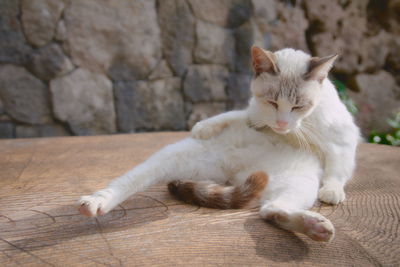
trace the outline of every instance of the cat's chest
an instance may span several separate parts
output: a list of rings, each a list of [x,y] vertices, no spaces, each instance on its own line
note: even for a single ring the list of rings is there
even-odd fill
[[[272,139],[267,135],[262,132],[252,129],[248,127],[233,127],[228,131],[226,136],[222,136],[222,139],[226,140],[229,144],[228,147],[235,149],[246,149],[250,147],[254,148],[255,147],[263,148],[268,147],[274,146],[278,141]]]
[[[268,127],[261,129],[256,129],[247,125],[237,125],[227,131],[226,135],[220,138],[226,142],[227,142],[225,147],[229,149],[232,154],[238,154],[242,155],[250,152],[252,155],[261,155],[265,153],[274,153],[274,151],[282,149],[282,147],[289,147],[294,150],[300,150],[312,153],[313,154],[320,158],[322,157],[322,152],[316,141],[309,137],[301,136],[291,133],[284,135],[276,133]]]

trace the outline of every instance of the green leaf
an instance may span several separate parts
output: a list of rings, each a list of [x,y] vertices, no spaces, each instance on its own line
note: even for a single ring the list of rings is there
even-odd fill
[[[399,121],[392,119],[387,119],[387,122],[391,127],[396,128],[400,128],[400,121]]]
[[[339,93],[344,92],[345,92],[346,87],[345,84],[340,81],[336,79],[334,79],[333,82],[336,88]]]

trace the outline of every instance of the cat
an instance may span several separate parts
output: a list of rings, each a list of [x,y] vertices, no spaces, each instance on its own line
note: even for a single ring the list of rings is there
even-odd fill
[[[360,133],[350,114],[340,100],[333,85],[327,76],[337,56],[313,57],[301,51],[288,48],[273,52],[254,46],[250,49],[254,75],[250,86],[251,96],[247,109],[227,112],[199,122],[192,129],[191,136],[174,144],[169,145],[157,152],[144,162],[110,183],[108,187],[88,196],[83,196],[79,201],[79,210],[85,216],[95,216],[105,214],[132,195],[160,181],[167,182],[169,191],[186,202],[213,208],[241,208],[255,200],[259,202],[261,217],[284,229],[304,234],[317,241],[331,241],[334,237],[335,229],[330,220],[316,212],[309,211],[317,199],[330,204],[337,204],[345,200],[344,185],[351,178],[355,165],[355,155]]]

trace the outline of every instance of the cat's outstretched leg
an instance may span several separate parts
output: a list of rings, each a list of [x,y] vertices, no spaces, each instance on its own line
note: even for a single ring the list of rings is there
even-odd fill
[[[191,136],[196,139],[201,139],[206,140],[218,135],[228,126],[236,121],[240,120],[244,120],[246,117],[246,111],[231,111],[200,121],[195,124],[191,131]]]
[[[272,197],[264,202],[260,210],[261,217],[271,222],[284,229],[295,232],[302,233],[317,241],[331,241],[334,237],[335,230],[333,225],[329,219],[318,213],[306,210],[313,205],[317,197],[318,187],[318,178],[311,179],[296,177],[296,179],[292,179],[283,187],[274,190],[277,192],[271,193]]]
[[[177,179],[206,180],[212,179],[222,183],[225,181],[226,177],[224,171],[215,162],[218,156],[208,150],[200,141],[189,138],[168,146],[156,153],[143,163],[134,168],[130,171],[111,182],[107,188],[98,191],[91,195],[81,197],[79,201],[79,210],[81,214],[88,216],[95,216],[105,214],[132,195],[137,192],[142,191],[149,186],[158,182],[170,182]]]

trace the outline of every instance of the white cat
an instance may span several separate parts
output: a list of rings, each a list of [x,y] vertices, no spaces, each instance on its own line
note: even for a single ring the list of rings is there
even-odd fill
[[[209,207],[224,208],[238,208],[244,206],[254,198],[259,197],[261,206],[260,213],[262,217],[285,229],[306,234],[311,238],[318,241],[330,241],[334,236],[334,228],[331,222],[320,214],[306,210],[312,207],[317,198],[326,203],[337,204],[345,199],[344,184],[351,178],[355,163],[355,154],[359,136],[359,131],[349,113],[341,102],[334,87],[327,77],[336,56],[313,58],[301,51],[290,49],[284,49],[273,53],[257,47],[252,47],[252,61],[255,74],[251,84],[252,97],[246,110],[228,112],[197,123],[192,130],[192,137],[166,147],[153,155],[146,161],[110,183],[108,187],[97,192],[90,196],[83,196],[79,201],[81,213],[88,216],[105,214],[130,196],[160,181],[170,182],[169,187],[170,191],[185,201]],[[189,182],[177,182],[176,179],[192,180]],[[221,186],[228,183],[233,186]]]

